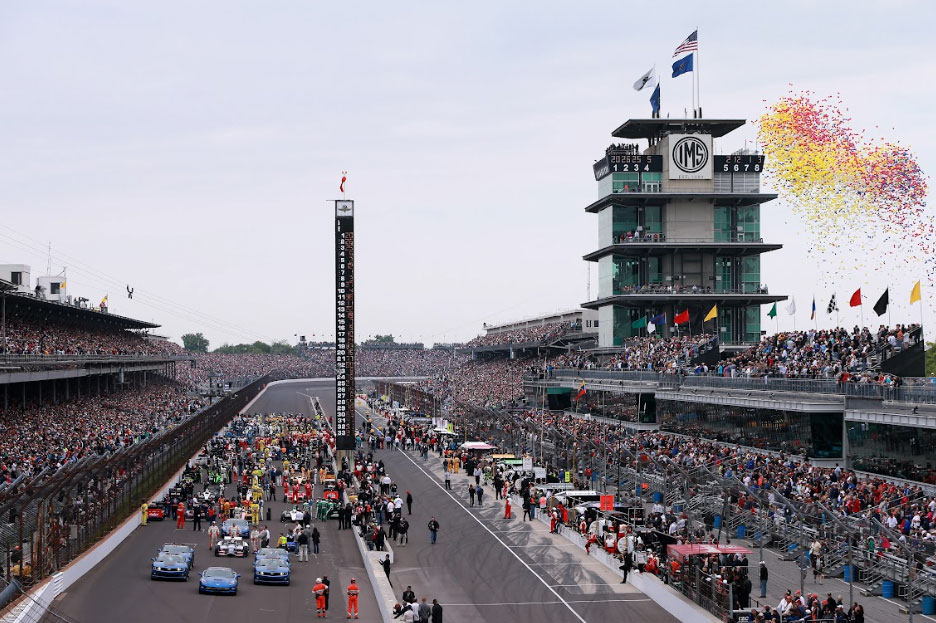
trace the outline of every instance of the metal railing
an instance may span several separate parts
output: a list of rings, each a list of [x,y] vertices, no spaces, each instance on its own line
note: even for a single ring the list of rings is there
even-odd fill
[[[859,398],[880,399],[889,401],[925,404],[936,404],[936,384],[906,384],[897,386],[875,383],[865,383],[841,382],[835,379],[808,379],[765,377],[726,377],[709,374],[705,375],[666,373],[651,371],[627,371],[554,368],[551,373],[537,376],[527,374],[525,381],[530,382],[554,379],[581,379],[586,381],[639,381],[662,384],[684,390],[701,389],[714,389],[783,392],[809,394],[832,394]]]
[[[0,360],[6,363],[45,363],[68,362],[103,361],[137,361],[141,360],[164,361],[192,361],[195,356],[169,355],[156,355],[143,353],[137,354],[26,354],[0,353]]]

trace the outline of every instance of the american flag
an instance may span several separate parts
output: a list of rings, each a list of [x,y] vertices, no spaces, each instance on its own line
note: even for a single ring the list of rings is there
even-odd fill
[[[685,52],[698,50],[698,44],[697,29],[687,37],[676,49],[673,56],[675,57]]]

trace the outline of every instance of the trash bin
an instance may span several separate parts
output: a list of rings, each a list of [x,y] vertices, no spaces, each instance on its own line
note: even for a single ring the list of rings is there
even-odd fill
[[[929,596],[922,596],[922,614],[927,615],[932,615],[936,614],[936,598]]]
[[[737,527],[737,538],[741,539],[746,537],[746,526],[744,525],[740,525],[738,526]]]
[[[661,492],[654,492],[653,495],[653,499],[655,503],[659,503],[662,501],[663,497]]]
[[[268,506],[266,509],[266,520],[267,522],[271,521],[272,513],[272,509]]]
[[[887,598],[894,598],[894,585],[893,581],[885,580],[882,583],[882,597]]]
[[[676,503],[674,503],[673,508],[673,512],[676,513],[682,513],[684,509],[684,503],[680,502]]]
[[[714,528],[716,529],[720,529],[722,524],[722,517],[719,515],[715,515],[714,518]]]
[[[846,583],[852,582],[852,565],[844,565],[844,576],[843,578]]]

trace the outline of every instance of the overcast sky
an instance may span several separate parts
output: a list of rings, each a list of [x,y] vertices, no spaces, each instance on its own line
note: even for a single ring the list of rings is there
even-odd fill
[[[31,263],[34,278],[46,272],[46,245],[51,241],[53,274],[67,267],[69,293],[96,301],[108,293],[114,313],[155,321],[174,339],[189,331],[203,331],[214,347],[226,342],[334,335],[333,207],[341,171],[349,170],[348,197],[356,200],[357,338],[384,332],[425,343],[469,339],[483,324],[576,307],[587,299],[584,254],[597,248],[597,217],[582,210],[598,196],[590,165],[611,141],[610,132],[627,118],[649,116],[648,92],[634,93],[630,84],[652,65],[668,70],[674,48],[698,25],[701,56],[701,97],[705,116],[754,118],[792,87],[842,96],[859,128],[881,125],[881,135],[914,147],[926,172],[936,171],[935,66],[931,44],[936,6],[929,2],[669,2],[271,2],[55,2],[28,0],[0,4],[0,263]],[[828,296],[804,247],[802,226],[779,200],[763,207],[761,235],[786,247],[763,257],[762,280],[774,292],[796,295],[799,327],[807,324],[813,294],[823,308]],[[855,249],[855,279],[838,287],[840,300],[860,285],[875,298],[889,279],[894,322],[919,318],[905,303],[916,269],[899,278],[864,268],[861,250]],[[663,114],[678,117],[691,106],[688,76],[673,80],[663,81]],[[716,151],[726,154],[756,137],[751,125],[717,142]],[[842,324],[857,323],[858,313],[843,309]],[[792,318],[780,313],[779,328],[792,328]],[[131,302],[124,292],[127,283],[137,291]],[[597,273],[593,267],[592,298],[597,294]]]

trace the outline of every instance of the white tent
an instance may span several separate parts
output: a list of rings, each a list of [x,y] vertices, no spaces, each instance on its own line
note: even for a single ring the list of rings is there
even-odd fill
[[[444,435],[455,435],[455,433],[446,429],[440,427],[433,430],[434,433]]]
[[[496,447],[485,442],[476,441],[478,442],[464,442],[460,447],[467,450],[492,450],[496,448]]]

